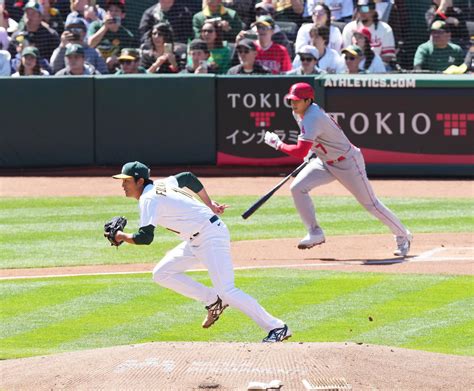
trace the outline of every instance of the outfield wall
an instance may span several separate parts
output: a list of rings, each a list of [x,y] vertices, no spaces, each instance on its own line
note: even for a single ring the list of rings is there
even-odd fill
[[[290,85],[301,80],[314,84],[318,103],[334,116],[352,142],[363,150],[369,173],[380,175],[424,175],[457,176],[473,175],[474,113],[472,102],[474,94],[474,78],[470,75],[371,75],[333,75],[313,77],[271,76],[256,77],[156,75],[104,76],[93,77],[0,78],[0,169],[47,167],[96,166],[119,165],[128,160],[141,160],[150,165],[213,165],[226,166],[269,166],[295,164],[295,160],[271,149],[262,142],[265,130],[277,131],[287,142],[296,142],[298,128],[283,97]]]

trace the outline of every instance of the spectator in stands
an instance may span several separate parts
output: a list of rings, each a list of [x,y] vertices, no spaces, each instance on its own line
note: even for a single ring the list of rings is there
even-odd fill
[[[223,0],[223,5],[227,8],[231,9],[237,12],[237,14],[243,22],[245,28],[248,28],[255,19],[255,7],[254,9],[255,1],[253,0]]]
[[[353,74],[364,73],[361,69],[360,65],[363,59],[363,50],[356,45],[350,45],[342,50],[342,54],[344,58],[346,66],[346,70],[348,74]]]
[[[220,21],[214,21],[214,22],[207,20],[204,24],[201,30],[201,36],[200,38],[206,42],[211,54],[212,60],[217,65],[217,73],[224,74],[227,72],[230,67],[231,57],[231,51],[226,41],[223,41],[223,32]]]
[[[91,23],[98,20],[102,20],[105,18],[106,12],[104,9],[97,5],[95,0],[70,0],[70,12],[67,16],[66,20],[65,25],[68,25],[72,19],[76,20],[78,18],[82,19],[88,30]]]
[[[275,24],[273,33],[272,37],[272,41],[285,47],[290,55],[290,58],[294,51],[294,46],[292,42],[288,38],[285,32],[283,32],[279,26]],[[255,5],[255,18],[254,23],[260,16],[269,16],[273,18],[275,13],[275,9],[271,3],[261,2]],[[249,25],[251,28],[245,31],[241,31],[235,39],[238,40],[245,38],[256,40],[258,38],[256,26],[252,27]]]
[[[28,40],[29,44],[38,48],[41,57],[45,59],[49,59],[53,51],[59,44],[59,37],[56,31],[45,24],[42,23],[42,6],[34,0],[27,3],[24,8],[24,17],[25,23],[23,27],[18,29],[12,36],[12,41],[14,41],[18,35],[22,35]],[[11,51],[15,49],[10,46]]]
[[[69,22],[67,22],[65,30],[62,34],[60,44],[53,52],[50,62],[53,74],[66,67],[65,60],[66,46],[69,44],[78,44],[83,47],[85,62],[91,65],[99,72],[102,74],[109,72],[104,60],[97,49],[89,47],[85,41],[86,33],[86,27],[83,18],[69,18]]]
[[[154,25],[167,22],[171,25],[173,33],[173,38],[174,42],[179,42],[187,44],[188,40],[193,37],[192,24],[192,14],[188,7],[182,4],[182,2],[173,0],[161,0],[145,11],[142,16],[139,27],[140,39],[143,44]]]
[[[35,47],[30,46],[25,48],[24,48],[21,54],[21,62],[18,68],[18,71],[12,75],[12,77],[27,76],[48,76],[49,74],[47,71],[41,68],[38,60],[40,56],[39,50]]]
[[[206,42],[200,39],[195,39],[190,43],[189,48],[189,56],[191,56],[191,65],[186,66],[184,70],[180,73],[190,73],[199,74],[216,73],[216,68],[214,64],[209,62],[210,52],[207,46]]]
[[[335,50],[340,53],[342,46],[342,35],[339,29],[331,24],[331,11],[327,5],[322,2],[318,2],[314,8],[312,16],[312,22],[303,24],[298,31],[297,37],[295,43],[295,49],[297,53],[302,46],[310,44],[312,41],[310,35],[310,31],[313,26],[327,26],[329,29],[329,42],[328,47]]]
[[[95,67],[85,61],[85,51],[82,45],[74,43],[68,43],[66,49],[65,55],[66,59],[66,67],[57,72],[55,76],[61,76],[72,75],[76,76],[81,75],[96,75],[101,73],[95,69]]]
[[[469,32],[466,24],[468,9],[464,10],[461,6],[454,6],[453,0],[433,0],[433,4],[429,9],[426,14],[427,25],[431,26],[434,21],[438,20],[445,21],[451,33],[451,42],[460,46],[463,50],[467,50],[470,46],[470,41]]]
[[[330,30],[326,25],[321,26],[313,26],[310,33],[312,44],[318,51],[319,55],[318,62],[318,69],[327,73],[342,73],[346,72],[346,66],[344,60],[338,52],[328,47]],[[300,61],[298,56],[296,56],[293,62],[293,69],[300,67]]]
[[[104,21],[97,20],[90,24],[88,32],[88,45],[93,48],[97,48],[106,62],[109,72],[113,73],[117,65],[117,56],[122,48],[138,47],[138,43],[132,33],[122,25],[125,15],[125,0],[106,0],[106,13]]]
[[[291,69],[291,60],[287,50],[284,46],[278,44],[272,41],[272,36],[274,32],[275,22],[270,16],[261,16],[252,25],[252,27],[256,27],[258,36],[257,47],[257,53],[256,62],[265,67],[271,70],[272,74],[278,74],[285,73]],[[243,36],[239,34],[239,35],[237,44]]]
[[[4,29],[5,30],[7,34],[11,34],[15,31],[17,30],[18,24],[12,17],[11,19],[9,12],[5,8],[5,4],[0,4],[0,30]],[[4,49],[7,49],[7,46],[4,46]]]
[[[381,57],[374,52],[370,45],[371,39],[371,35],[370,30],[366,27],[360,27],[354,34],[356,45],[362,49],[364,57],[360,65],[361,69],[362,69],[367,73],[385,73],[386,69]]]
[[[430,29],[431,33],[431,39],[424,43],[418,46],[414,59],[414,70],[420,70],[436,72],[442,72],[450,66],[453,65],[461,65],[464,61],[464,55],[460,46],[450,42],[451,34],[447,25],[444,21],[437,20],[432,24]]]
[[[265,2],[271,2],[275,9],[274,19],[277,21],[286,21],[296,23],[299,27],[303,21],[304,4],[304,0],[262,0]]]
[[[221,22],[221,26],[223,31],[223,39],[227,41],[234,41],[237,35],[243,29],[243,24],[237,12],[222,5],[222,0],[205,0],[205,5],[202,11],[194,15],[192,22],[195,35],[196,38],[200,36],[201,30],[206,20],[210,19],[214,19]]]
[[[318,3],[322,2],[327,5],[330,11],[332,16],[332,20],[339,22],[346,23],[351,21],[354,11],[354,0],[307,0],[305,6],[304,17],[310,17],[313,13]]]
[[[40,4],[43,8],[43,19],[47,24],[59,34],[61,34],[64,30],[64,21],[62,16],[58,8],[55,8],[56,0],[38,0]]]
[[[342,34],[344,48],[354,43],[355,43],[354,34],[360,27],[364,27],[368,28],[371,34],[371,46],[376,54],[380,55],[386,67],[387,67],[396,60],[394,37],[392,29],[386,22],[379,21],[374,2],[370,0],[367,5],[358,5],[357,8],[356,19],[345,26]]]
[[[120,65],[120,69],[115,73],[116,75],[129,74],[145,74],[148,72],[144,67],[140,66],[140,53],[138,49],[132,48],[125,48],[121,50],[120,57],[119,55],[118,60]]]
[[[466,72],[469,73],[473,73],[474,71],[474,39],[471,38],[471,45],[469,50],[465,58],[464,63],[466,66]]]
[[[0,28],[0,50],[6,50],[9,48],[10,44],[10,38],[5,28],[1,27]]]
[[[149,32],[149,36],[146,40],[150,42],[150,48],[142,50],[141,62],[141,66],[146,69],[147,69],[148,73],[177,73],[179,70],[179,66],[174,51],[173,35],[172,33],[171,26],[167,23],[157,23]]]
[[[232,75],[247,75],[266,74],[270,74],[271,72],[269,69],[261,65],[256,62],[257,50],[257,46],[253,40],[244,38],[245,39],[240,40],[236,47],[236,51],[237,51],[240,62],[241,63],[229,69],[227,74]]]
[[[300,66],[287,72],[288,75],[305,75],[320,74],[321,70],[317,66],[319,55],[319,51],[313,46],[309,45],[305,45],[300,48],[297,54],[300,64]]]
[[[0,76],[10,76],[11,72],[11,67],[10,63],[11,55],[7,50],[2,50],[0,46]]]

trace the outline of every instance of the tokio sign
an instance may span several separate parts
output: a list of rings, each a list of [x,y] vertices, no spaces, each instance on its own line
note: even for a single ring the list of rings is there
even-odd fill
[[[251,77],[225,78],[218,79],[217,96],[217,127],[218,131],[217,140],[218,147],[217,160],[218,165],[269,165],[292,164],[298,163],[300,160],[286,155],[273,149],[264,143],[264,135],[266,131],[272,131],[278,134],[283,141],[291,144],[296,143],[299,133],[299,129],[292,115],[291,109],[284,97],[292,84],[303,81],[313,84],[315,78],[309,77]]]
[[[473,89],[465,88],[343,88],[331,86],[325,89],[325,109],[341,127],[352,143],[362,149],[366,163],[401,164],[474,164],[473,146],[474,142],[474,111],[472,107]],[[217,161],[218,165],[270,165],[297,164],[300,160],[288,156],[267,146],[263,141],[266,130],[276,132],[285,143],[296,144],[300,131],[284,97],[292,83],[304,81],[313,85],[314,79],[301,77],[243,77],[239,78],[219,78],[217,85],[217,140],[218,146]],[[316,94],[316,103],[321,100]]]

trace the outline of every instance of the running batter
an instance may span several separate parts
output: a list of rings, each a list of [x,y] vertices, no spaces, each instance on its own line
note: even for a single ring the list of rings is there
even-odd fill
[[[279,342],[291,337],[291,332],[283,321],[274,317],[264,310],[254,298],[234,286],[234,274],[231,256],[229,231],[223,221],[218,216],[228,207],[211,200],[202,184],[192,173],[186,172],[154,182],[149,177],[150,171],[147,166],[139,162],[129,162],[124,165],[121,173],[112,177],[121,180],[126,197],[138,199],[140,214],[140,227],[137,233],[131,234],[118,231],[115,237],[115,241],[147,246],[154,240],[154,228],[159,225],[177,234],[184,241],[166,254],[153,270],[153,280],[160,285],[193,299],[206,303],[207,315],[202,324],[204,328],[210,327],[219,317],[227,306],[235,307],[247,315],[269,334],[262,342]],[[205,264],[214,287],[208,287],[194,280],[184,273],[190,268],[195,267],[200,263]],[[200,196],[201,202],[183,190],[185,186]]]
[[[355,197],[362,206],[390,229],[395,236],[397,247],[393,255],[405,257],[409,252],[412,236],[410,232],[392,212],[377,199],[367,177],[363,156],[359,148],[353,146],[337,123],[322,109],[314,101],[314,91],[308,83],[295,83],[284,98],[290,101],[294,117],[300,129],[297,145],[289,145],[282,142],[276,133],[266,131],[265,138],[265,143],[289,155],[303,159],[315,153],[317,158],[310,160],[308,164],[296,177],[292,183],[291,190],[295,205],[306,228],[308,233],[298,244],[298,249],[308,249],[325,242],[325,235],[316,218],[315,209],[309,193],[313,188],[330,182],[336,179],[344,185]]]

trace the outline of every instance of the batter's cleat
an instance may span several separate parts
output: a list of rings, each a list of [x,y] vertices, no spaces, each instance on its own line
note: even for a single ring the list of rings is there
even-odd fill
[[[268,336],[263,339],[262,342],[266,343],[270,343],[281,342],[291,337],[292,335],[291,331],[289,330],[287,325],[285,324],[283,327],[274,329],[269,332]]]
[[[299,243],[298,245],[298,249],[309,249],[315,246],[323,244],[325,241],[325,237],[323,232],[320,228],[319,230],[313,231],[312,233],[308,233]]]
[[[206,308],[208,312],[202,324],[203,329],[204,328],[208,328],[212,326],[219,318],[219,317],[228,306],[227,304],[225,305],[222,304],[222,300],[217,295],[217,300],[213,303],[208,306],[204,307]]]
[[[397,256],[405,257],[408,255],[410,248],[411,242],[413,239],[413,237],[411,233],[409,233],[405,236],[396,236],[397,249],[394,251],[394,255]]]

